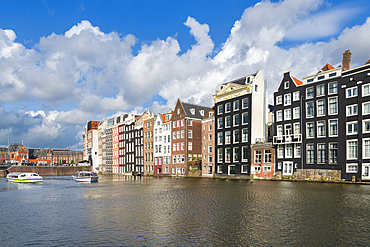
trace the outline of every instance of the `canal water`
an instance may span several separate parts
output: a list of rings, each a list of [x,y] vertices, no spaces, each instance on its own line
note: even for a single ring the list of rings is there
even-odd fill
[[[370,246],[370,186],[322,183],[260,181],[182,178],[160,178],[144,177],[135,180],[129,177],[102,176],[97,183],[77,183],[69,177],[45,177],[44,182],[40,184],[18,184],[6,182],[6,178],[0,178],[0,234],[1,246],[170,246],[351,246]]]

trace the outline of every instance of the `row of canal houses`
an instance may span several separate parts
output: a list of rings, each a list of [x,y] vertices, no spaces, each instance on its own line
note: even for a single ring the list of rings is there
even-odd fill
[[[178,100],[174,109],[162,114],[153,114],[148,110],[139,116],[129,113],[101,121],[91,121],[87,123],[83,136],[84,150],[84,159],[89,160],[96,171],[109,174],[128,174],[219,177],[253,178],[289,178],[293,179],[337,181],[344,180],[370,180],[370,60],[362,66],[350,69],[351,53],[347,50],[343,55],[343,63],[336,68],[327,64],[315,74],[307,76],[299,80],[292,76],[290,71],[285,73],[278,88],[274,93],[274,105],[266,105],[266,84],[261,71],[221,84],[213,95],[214,105],[209,107],[192,104]]]

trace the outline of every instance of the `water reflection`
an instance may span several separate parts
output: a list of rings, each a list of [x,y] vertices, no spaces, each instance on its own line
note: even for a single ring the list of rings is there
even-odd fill
[[[65,177],[44,180],[42,184],[21,186],[0,180],[2,215],[16,215],[19,219],[15,226],[11,217],[4,217],[0,237],[5,240],[6,246],[30,245],[47,246],[95,245],[102,246],[152,246],[156,245],[173,246],[185,245],[274,246],[292,245],[299,246],[313,246],[368,245],[369,224],[367,220],[370,210],[370,186],[314,183],[258,181],[202,179],[182,178],[159,178],[116,176],[101,176],[98,183],[78,183]],[[28,225],[30,221],[37,222],[37,227]]]

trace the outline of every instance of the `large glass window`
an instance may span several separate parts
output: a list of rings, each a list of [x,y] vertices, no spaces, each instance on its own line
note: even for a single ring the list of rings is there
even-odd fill
[[[299,107],[295,107],[294,109],[293,107],[293,118],[295,119],[299,119],[300,117],[300,108]]]
[[[329,115],[337,114],[337,97],[332,97],[334,98],[329,98]]]
[[[277,136],[283,136],[283,126],[282,125],[278,125],[277,128]]]
[[[235,162],[239,162],[239,147],[234,147],[233,150],[233,161]]]
[[[363,115],[365,115],[370,114],[370,102],[367,102],[363,103]]]
[[[326,144],[320,143],[322,144],[318,144],[318,163],[325,163],[326,155]]]
[[[239,101],[235,101],[234,104],[234,111],[240,110],[239,109]]]
[[[329,90],[329,94],[333,94],[337,93],[337,82],[333,82],[328,84]]]
[[[307,88],[306,91],[306,99],[309,99],[314,97],[314,89],[312,86],[311,88]]]
[[[329,136],[337,136],[338,134],[338,120],[336,119],[332,120],[329,120]]]
[[[218,118],[217,122],[218,120],[218,129],[219,129],[223,128],[224,124],[223,126],[223,118]]]
[[[282,104],[282,96],[280,95],[278,96],[276,96],[276,105],[278,105]]]
[[[306,151],[307,149],[307,164],[313,164],[314,162],[314,144],[307,144],[306,149],[307,147]]]
[[[223,144],[223,132],[219,132],[218,135],[218,144],[221,145]]]
[[[249,104],[249,102],[248,98],[246,98],[242,100],[242,105],[243,109],[248,108]],[[280,103],[281,105],[281,102]]]
[[[300,92],[298,91],[297,91],[293,93],[293,101],[298,101],[300,96]]]
[[[325,121],[318,121],[317,124],[317,129],[318,127],[317,133],[317,137],[325,137],[326,135],[326,130]]]
[[[358,141],[356,140],[347,140],[347,159],[357,159],[358,157]]]
[[[358,113],[358,108],[357,104],[353,105],[346,106],[346,115],[349,116],[357,115]]]
[[[218,162],[221,163],[223,162],[223,150],[224,149],[220,148],[218,150]]]
[[[356,122],[348,122],[347,124],[346,122],[347,128],[347,135],[356,134],[358,133],[358,123]]]
[[[282,110],[280,110],[276,112],[277,116],[276,114],[276,121],[282,121],[283,119],[283,115]]]
[[[370,131],[370,119],[365,119],[367,120],[363,120],[363,133],[369,133]]]
[[[370,140],[368,137],[367,139],[363,139],[363,158],[365,159],[369,159],[370,157]]]
[[[234,120],[234,126],[238,126],[239,124],[239,115],[237,114],[233,116]]]
[[[282,145],[278,145],[278,155],[277,153],[278,158],[284,158],[284,146]]]
[[[317,116],[324,116],[325,114],[325,100],[323,99],[319,100],[317,102]]]
[[[286,144],[285,151],[285,157],[288,158],[292,158],[292,144]]]
[[[248,128],[244,128],[242,131],[242,142],[248,142]]]
[[[284,112],[284,120],[290,120],[291,118],[291,109],[289,108],[290,109],[285,109]]]
[[[325,95],[325,85],[321,84],[323,85],[318,85],[317,88],[317,95],[318,97],[321,96]]]
[[[271,151],[270,149],[266,149],[265,151],[264,149],[264,162],[267,163],[271,163]]]
[[[306,132],[307,138],[313,138],[314,136],[314,123],[312,122],[308,122],[310,123],[306,123]]]
[[[255,150],[255,156],[254,163],[257,164],[261,163],[262,161],[262,151],[260,150]]]
[[[225,148],[225,162],[230,162],[231,158],[231,149],[229,148]]]
[[[295,123],[293,124],[294,126],[294,134],[300,134],[301,133],[300,128],[300,123]]]
[[[350,88],[346,89],[346,96],[347,98],[356,97],[358,93],[357,92],[357,87],[352,87],[354,88]]]
[[[231,132],[230,131],[226,131],[225,134],[225,144],[230,144],[231,142]]]
[[[234,134],[233,141],[234,143],[238,143],[239,141],[239,130],[234,130]]]
[[[330,155],[329,159],[329,163],[332,164],[337,164],[338,162],[338,144],[336,143],[329,143],[329,155]]]
[[[362,90],[362,96],[364,97],[370,95],[370,84],[365,85],[361,86],[363,87]]]
[[[226,121],[225,125],[226,123],[225,127],[230,127],[231,125],[231,117],[230,116],[226,116],[225,119],[225,123]]]
[[[291,94],[285,94],[284,97],[284,105],[290,105],[291,103]]]
[[[244,112],[242,115],[242,124],[247,124],[248,122],[248,112]]]
[[[225,112],[230,112],[231,110],[231,104],[230,103],[226,103],[225,106]]]
[[[243,146],[242,149],[242,161],[244,162],[248,162],[248,150],[247,146]]]
[[[223,114],[223,105],[219,105],[218,108],[218,114]],[[174,127],[175,127],[175,126],[174,125]]]
[[[307,102],[306,104],[307,114],[306,112],[307,116],[308,117],[314,117],[314,102]]]

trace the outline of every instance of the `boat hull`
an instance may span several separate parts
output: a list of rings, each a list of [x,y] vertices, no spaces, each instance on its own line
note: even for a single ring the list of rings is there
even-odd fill
[[[7,180],[8,182],[23,183],[38,183],[43,182],[43,177],[42,177],[35,173],[11,173],[7,175]]]
[[[23,183],[36,183],[43,182],[43,179],[16,179],[8,178],[7,180],[8,182]]]
[[[78,182],[96,182],[98,181],[98,177],[73,177],[74,180]]]

